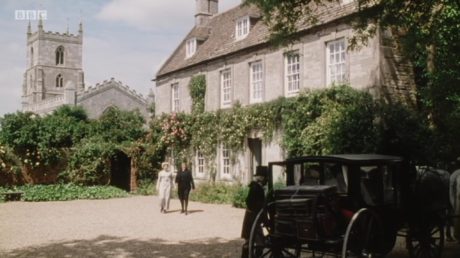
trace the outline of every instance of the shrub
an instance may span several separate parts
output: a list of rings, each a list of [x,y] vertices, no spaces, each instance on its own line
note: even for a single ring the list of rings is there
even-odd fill
[[[40,201],[63,201],[81,199],[105,199],[114,198],[127,197],[128,193],[118,188],[111,186],[80,186],[72,184],[57,184],[55,185],[30,185],[18,186],[14,188],[0,188],[0,192],[6,192],[11,190],[24,192],[22,199],[25,201],[35,202]]]
[[[154,181],[153,180],[149,180],[145,179],[144,180],[140,180],[138,183],[138,188],[135,194],[142,195],[154,195],[156,194],[156,190],[155,188],[156,186]]]
[[[116,146],[112,143],[103,141],[97,138],[93,138],[88,141],[84,141],[74,150],[73,154],[70,158],[67,170],[60,174],[60,178],[65,182],[69,182],[88,185],[106,184],[110,173],[110,159],[115,153]]]
[[[203,183],[198,185],[194,191],[193,190],[190,196],[190,200],[195,201],[206,203],[228,204],[232,204],[234,202],[234,198],[240,187],[242,186],[238,185],[230,185],[222,183],[217,183],[213,184],[209,183]]]
[[[246,208],[246,199],[249,192],[249,188],[246,186],[240,186],[234,195],[232,205],[237,208]]]

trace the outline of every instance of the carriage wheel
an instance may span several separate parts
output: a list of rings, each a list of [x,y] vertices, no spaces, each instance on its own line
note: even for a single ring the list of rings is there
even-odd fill
[[[381,221],[375,213],[365,208],[364,208],[355,213],[348,225],[345,235],[342,250],[342,257],[377,257],[382,256],[383,250],[382,244],[384,240],[383,235],[383,229]]]
[[[269,204],[268,207],[262,209],[258,214],[252,226],[250,234],[249,243],[249,258],[260,258],[264,257],[271,258],[299,258],[301,254],[301,248],[296,244],[291,241],[286,241],[287,239],[276,237],[273,236],[273,219],[267,209],[270,209],[271,204]]]
[[[426,227],[418,228],[411,229],[407,237],[407,247],[411,258],[437,258],[441,257],[443,246],[444,248],[444,229],[443,225],[427,225]]]

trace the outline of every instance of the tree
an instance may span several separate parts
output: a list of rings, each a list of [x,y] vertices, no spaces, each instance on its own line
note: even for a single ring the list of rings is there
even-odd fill
[[[403,47],[404,53],[413,64],[420,113],[430,118],[433,129],[437,135],[437,147],[441,152],[442,159],[452,160],[460,155],[460,137],[456,135],[460,127],[460,72],[460,9],[460,2],[456,0],[354,0],[358,11],[351,21],[356,34],[350,40],[351,46],[355,47],[364,44],[380,30],[388,30],[394,32]],[[332,4],[337,4],[338,0],[286,0],[282,1],[266,0],[245,0],[249,4],[254,4],[260,8],[263,14],[263,19],[270,29],[272,41],[276,44],[283,44],[290,43],[299,36],[298,32],[299,28],[316,24],[318,10]]]
[[[144,120],[138,111],[123,111],[116,108],[108,108],[99,119],[93,122],[92,131],[92,135],[95,136],[101,137],[104,141],[108,141],[114,143],[121,143],[127,141],[135,141],[145,135],[144,124]]]

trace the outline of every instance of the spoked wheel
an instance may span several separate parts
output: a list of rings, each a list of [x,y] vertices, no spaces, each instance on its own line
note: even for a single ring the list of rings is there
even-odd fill
[[[301,248],[295,242],[297,241],[290,241],[284,238],[273,236],[273,219],[268,211],[273,206],[269,204],[267,207],[262,209],[258,214],[251,229],[249,241],[249,258],[260,258],[264,257],[271,258],[299,258],[301,254]]]
[[[376,214],[368,209],[364,208],[355,213],[348,225],[345,235],[342,250],[342,257],[378,257],[382,256],[383,250],[382,244],[384,240],[383,235],[383,227],[380,219]]]
[[[414,228],[410,230],[407,239],[407,247],[411,258],[437,258],[441,257],[442,252],[444,245],[444,226],[440,224],[438,225],[424,225],[419,228]]]

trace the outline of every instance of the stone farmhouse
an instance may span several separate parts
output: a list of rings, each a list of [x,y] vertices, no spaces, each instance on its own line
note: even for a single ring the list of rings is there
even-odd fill
[[[349,23],[357,9],[357,3],[352,0],[344,0],[327,6],[318,10],[318,22],[313,26],[306,25],[299,30],[300,40],[289,47],[274,48],[268,40],[269,32],[267,26],[263,24],[260,11],[254,6],[241,5],[222,13],[218,13],[218,0],[196,0],[195,25],[159,70],[156,75],[156,114],[176,112],[190,112],[192,103],[188,88],[189,81],[194,75],[205,74],[206,82],[205,111],[231,108],[236,102],[244,106],[273,100],[281,96],[289,97],[294,96],[305,90],[329,87],[333,84],[347,83],[355,88],[369,91],[378,98],[392,99],[397,98],[409,103],[414,100],[414,85],[411,67],[404,61],[390,32],[380,32],[357,51],[347,50],[348,40],[354,33]],[[243,153],[239,154],[234,165],[230,161],[229,149],[224,146],[218,147],[216,158],[217,170],[216,180],[249,182],[257,165],[265,165],[270,161],[283,160],[284,153],[277,140],[265,142],[256,130],[248,135]],[[196,179],[206,180],[210,176],[204,165],[203,157],[198,151],[195,158],[193,172]]]
[[[145,119],[148,119],[147,100],[141,95],[113,78],[97,84],[93,87],[85,87],[84,76],[82,64],[83,30],[82,22],[80,23],[77,36],[68,32],[63,33],[44,31],[43,22],[40,18],[38,25],[38,30],[33,33],[29,22],[27,33],[27,66],[24,76],[22,100],[22,111],[30,111],[41,115],[50,113],[61,105],[76,105],[81,106],[87,111],[89,118],[98,118],[108,107],[116,107],[122,110],[131,110],[138,109]]]

